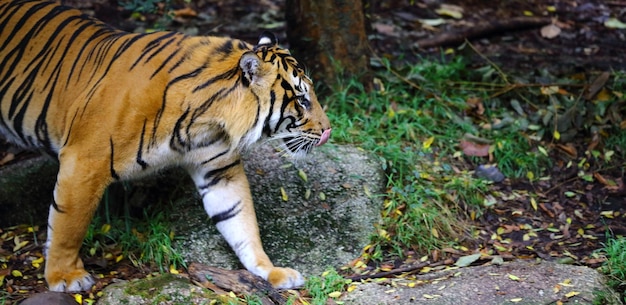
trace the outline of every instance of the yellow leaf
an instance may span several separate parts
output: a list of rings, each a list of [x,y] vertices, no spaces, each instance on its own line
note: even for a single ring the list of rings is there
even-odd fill
[[[173,266],[175,265],[170,265],[169,270],[170,273],[173,274],[179,274],[178,270]]]
[[[395,117],[395,111],[391,108],[389,108],[388,117],[389,118],[391,119]]]
[[[438,232],[436,228],[432,228],[431,230],[431,234],[436,238],[439,238]]]
[[[510,274],[508,274],[509,279],[513,280],[514,281],[520,281],[520,278],[517,276]]]
[[[355,290],[357,287],[356,285],[350,285],[349,287],[348,285],[347,292],[351,292]]]
[[[427,149],[431,146],[435,139],[434,136],[429,138],[423,143],[423,148]]]
[[[433,295],[427,294],[423,294],[423,297],[427,299],[434,299],[440,297],[440,295]]]
[[[281,197],[283,201],[288,201],[288,196],[284,188],[282,187],[280,187]]]
[[[21,277],[24,275],[18,270],[12,270],[11,273],[12,276],[15,277]]]
[[[320,200],[324,201],[325,199],[326,201],[326,197],[325,193],[321,192],[320,192],[318,196]]]
[[[44,256],[40,257],[32,261],[33,265],[35,263],[40,264],[44,262],[44,257],[42,257]]]
[[[568,298],[570,298],[579,294],[581,293],[576,291],[572,291],[564,295]]]
[[[298,176],[305,182],[309,181],[308,180],[306,173],[302,170],[300,169],[298,172]]]
[[[120,262],[124,257],[123,255],[120,255],[116,257],[115,260],[116,263]]]
[[[5,275],[0,275],[0,285],[2,285],[5,277]]]
[[[554,130],[553,135],[554,139],[559,140],[560,138],[560,132],[559,134],[558,130]]]
[[[515,299],[510,299],[510,301],[515,303],[519,302],[523,300],[523,298],[513,298]]]
[[[328,294],[328,296],[332,298],[339,298],[341,296],[341,292],[337,291],[335,291]]]
[[[530,200],[532,208],[536,211],[537,211],[537,204],[536,200],[532,197],[531,196]]]
[[[532,181],[534,179],[534,175],[533,172],[529,171],[528,171],[526,176],[527,176],[528,179]]]
[[[614,211],[604,211],[600,212],[600,215],[607,218],[612,218],[610,219],[614,218]]]
[[[83,302],[82,295],[80,294],[74,294],[74,298],[75,300],[78,304],[82,304]]]
[[[29,243],[26,239],[26,241],[20,241],[18,237],[16,236],[14,240],[15,245],[13,249],[13,252],[16,252],[25,246]]]
[[[111,225],[109,224],[103,224],[101,228],[101,233],[105,234],[109,232],[111,228]]]
[[[549,12],[556,12],[556,7],[552,5],[548,5],[550,6],[546,6],[546,10]]]

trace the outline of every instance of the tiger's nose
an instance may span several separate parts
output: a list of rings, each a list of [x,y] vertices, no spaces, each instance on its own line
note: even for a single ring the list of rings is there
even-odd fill
[[[333,128],[329,128],[329,129],[324,130],[319,141],[316,145],[316,146],[320,146],[326,143],[328,140],[330,136],[332,129]]]

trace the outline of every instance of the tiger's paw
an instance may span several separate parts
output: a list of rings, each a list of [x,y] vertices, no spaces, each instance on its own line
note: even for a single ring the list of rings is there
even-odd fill
[[[49,289],[50,291],[61,292],[73,292],[86,291],[90,289],[95,283],[94,278],[88,273],[84,270],[77,270],[67,273],[56,272],[50,275],[46,275],[46,279],[48,283]]]
[[[267,281],[268,280],[274,288],[286,289],[290,289],[299,287],[304,285],[305,281],[303,276],[299,272],[295,270],[290,268],[285,268],[275,267],[270,270]]]

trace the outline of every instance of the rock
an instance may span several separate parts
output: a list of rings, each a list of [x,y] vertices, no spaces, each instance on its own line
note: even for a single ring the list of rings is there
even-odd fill
[[[46,223],[48,214],[49,207],[52,202],[54,186],[58,169],[58,163],[51,158],[46,156],[39,156],[28,159],[10,165],[0,166],[0,226],[5,227],[28,223],[36,223],[34,224]]]
[[[280,156],[269,146],[262,145],[254,148],[245,155],[245,167],[250,183],[255,204],[261,235],[265,250],[276,265],[295,268],[306,276],[321,274],[328,266],[337,266],[347,263],[357,257],[368,242],[369,234],[374,231],[373,224],[379,221],[382,201],[371,195],[383,193],[384,182],[381,167],[368,153],[350,146],[326,145],[318,148],[301,160],[289,160]],[[183,254],[188,262],[198,262],[208,265],[232,269],[242,268],[239,261],[210,221],[198,200],[185,200],[175,203],[179,212],[175,217],[176,233],[182,241]]]
[[[103,295],[97,302],[98,305],[117,305],[126,304],[141,305],[156,304],[163,305],[186,304],[223,304],[220,297],[208,290],[192,284],[189,280],[181,276],[169,274],[164,274],[159,276],[126,282],[120,282],[108,286],[102,291]]]
[[[604,277],[595,270],[587,267],[567,265],[544,261],[515,261],[498,266],[494,265],[462,268],[449,271],[442,271],[417,276],[417,280],[426,281],[422,283],[415,281],[397,280],[394,285],[370,283],[358,285],[355,290],[342,296],[341,300],[347,305],[421,304],[440,305],[472,305],[476,304],[487,305],[514,304],[520,305],[549,304],[555,304],[559,301],[578,304],[593,304],[595,291],[608,291],[604,284]],[[418,283],[413,289],[406,286],[409,282]],[[619,300],[615,298],[615,303],[609,304],[622,304]],[[615,295],[609,291],[607,295]]]
[[[67,294],[59,292],[51,292],[47,292],[39,293],[35,294],[19,304],[23,305],[78,305],[74,298]]]

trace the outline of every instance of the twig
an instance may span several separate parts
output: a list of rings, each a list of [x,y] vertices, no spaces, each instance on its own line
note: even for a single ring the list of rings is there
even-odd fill
[[[419,264],[407,267],[401,268],[393,269],[389,271],[376,273],[374,274],[358,275],[346,277],[346,279],[349,279],[353,281],[359,281],[369,279],[381,278],[399,274],[411,272],[422,269],[422,268],[427,266],[434,267],[439,266],[444,264],[444,260],[436,263],[431,263],[427,261]]]
[[[549,24],[553,21],[548,17],[517,17],[515,18],[496,20],[491,20],[480,22],[470,27],[467,27],[459,31],[453,31],[443,32],[433,37],[418,40],[416,43],[419,48],[439,47],[449,45],[459,44],[466,40],[487,36],[499,32],[503,32],[513,30],[517,30],[537,27]]]

